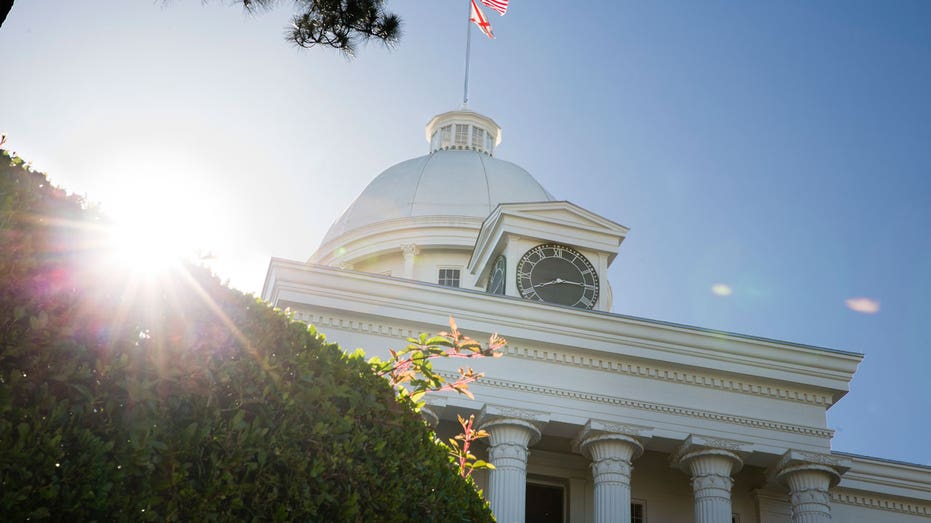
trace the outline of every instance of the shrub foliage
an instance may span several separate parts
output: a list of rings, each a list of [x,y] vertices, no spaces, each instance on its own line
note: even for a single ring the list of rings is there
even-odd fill
[[[445,448],[440,447],[406,400],[396,401],[391,387],[360,357],[349,357],[314,331],[244,294],[228,289],[202,268],[185,266],[151,281],[107,257],[105,220],[77,198],[49,185],[46,178],[3,152],[0,156],[0,455],[0,512],[8,521],[47,518],[72,521],[112,520],[277,521],[492,521],[489,510],[470,482],[460,477]]]

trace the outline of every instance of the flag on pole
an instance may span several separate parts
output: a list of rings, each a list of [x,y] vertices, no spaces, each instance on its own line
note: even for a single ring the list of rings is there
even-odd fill
[[[502,16],[506,14],[509,0],[481,0],[482,3],[496,11]]]
[[[475,0],[471,0],[471,8],[470,21],[475,23],[485,35],[490,38],[494,39],[492,28],[486,17],[476,3]]]

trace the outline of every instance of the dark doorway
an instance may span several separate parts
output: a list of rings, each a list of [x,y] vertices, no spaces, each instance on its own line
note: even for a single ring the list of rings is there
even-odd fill
[[[563,487],[559,486],[528,483],[526,489],[526,523],[564,523],[564,503],[565,492]]]

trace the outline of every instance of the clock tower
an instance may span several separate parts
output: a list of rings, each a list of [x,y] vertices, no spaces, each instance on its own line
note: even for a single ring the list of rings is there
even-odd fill
[[[482,225],[467,268],[479,283],[484,282],[486,291],[529,300],[584,309],[610,311],[612,296],[606,273],[628,231],[625,227],[566,201],[548,201],[523,203],[503,203],[497,206]]]

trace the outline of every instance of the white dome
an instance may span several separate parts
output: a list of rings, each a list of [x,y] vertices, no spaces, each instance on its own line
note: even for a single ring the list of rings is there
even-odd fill
[[[431,154],[402,162],[387,169],[372,181],[342,216],[331,227],[323,241],[325,245],[349,232],[382,222],[404,218],[436,216],[460,217],[484,219],[501,203],[553,201],[553,197],[524,169],[510,162],[497,159],[481,152],[468,150],[438,150]]]

